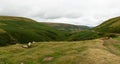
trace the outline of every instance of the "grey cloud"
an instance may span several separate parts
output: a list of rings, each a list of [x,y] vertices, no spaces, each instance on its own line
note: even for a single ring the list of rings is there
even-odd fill
[[[34,19],[38,21],[42,21],[55,22],[70,23],[71,24],[84,25],[95,26],[110,18],[118,16],[120,16],[120,6],[119,8],[120,4],[120,0],[0,0],[0,15],[6,15],[17,16],[21,16],[28,17]]]
[[[58,8],[58,9],[42,10],[44,9],[39,10],[35,11],[37,10],[33,10],[30,12],[30,16],[31,15],[34,17],[39,17],[45,19],[50,19],[63,18],[63,17],[66,18],[78,18],[83,14],[79,14],[81,13],[77,11],[79,10],[72,10],[72,8],[69,12],[69,10],[63,10]]]

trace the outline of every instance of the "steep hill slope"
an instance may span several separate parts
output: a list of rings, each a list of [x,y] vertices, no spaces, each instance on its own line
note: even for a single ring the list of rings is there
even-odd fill
[[[41,23],[49,26],[60,30],[67,31],[73,31],[77,30],[75,31],[79,30],[77,31],[82,30],[89,29],[91,27],[79,25],[66,24],[62,23],[53,23],[45,22],[41,22]]]
[[[118,17],[116,17],[108,20],[96,27],[96,29],[100,30],[98,31],[109,32],[116,33],[120,33],[120,16]]]
[[[0,16],[0,45],[14,44],[14,43],[18,42],[22,43],[26,43],[32,41],[53,41],[60,40],[64,39],[64,35],[62,34],[63,33],[57,30],[42,24],[35,21],[27,18],[17,17],[4,16]]]

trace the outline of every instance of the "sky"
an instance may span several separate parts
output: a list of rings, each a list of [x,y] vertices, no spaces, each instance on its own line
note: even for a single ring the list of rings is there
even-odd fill
[[[109,19],[115,17],[120,16],[120,0],[0,0],[0,16],[17,16],[30,18],[35,20],[39,22],[51,22],[62,23],[66,23],[78,25],[79,25],[96,26]]]

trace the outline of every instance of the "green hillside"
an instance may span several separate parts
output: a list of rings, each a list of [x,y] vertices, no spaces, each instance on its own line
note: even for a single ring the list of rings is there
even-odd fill
[[[42,24],[30,19],[21,17],[16,17],[4,16],[0,16],[0,45],[4,45],[18,43],[18,42],[21,43],[25,43],[33,41],[54,41],[63,40],[64,38],[64,37],[63,33],[57,30]]]
[[[103,34],[96,32],[95,32],[91,30],[83,30],[85,31],[75,32],[73,33],[69,36],[68,41],[77,41],[88,40],[95,39],[103,36],[101,35]]]
[[[117,36],[114,34],[110,34],[113,33],[120,33],[120,17],[113,18],[107,21],[106,21],[100,25],[92,29],[88,29],[90,27],[84,26],[78,26],[69,24],[55,23],[51,23],[37,22],[31,19],[20,17],[3,16],[0,16],[0,44],[1,46],[10,44],[21,43],[26,43],[34,41],[38,42],[41,41],[64,41],[62,40],[70,41],[74,41],[87,40],[99,38],[109,36],[107,37],[111,36],[109,37],[113,37]],[[85,30],[83,29],[87,29],[88,30]]]
[[[120,17],[117,17],[110,19],[101,24],[94,29],[96,29],[100,31],[105,32],[116,33],[120,33]]]
[[[92,28],[91,29],[78,32],[76,32],[70,35],[68,39],[68,40],[73,41],[86,40],[94,39],[104,37],[115,37],[120,36],[119,34],[120,32],[120,17],[114,17],[116,18],[112,18],[104,22],[96,27]]]
[[[62,23],[53,23],[45,22],[41,22],[41,23],[54,28],[57,29],[64,31],[78,31],[88,29],[91,27],[79,25],[66,24]]]

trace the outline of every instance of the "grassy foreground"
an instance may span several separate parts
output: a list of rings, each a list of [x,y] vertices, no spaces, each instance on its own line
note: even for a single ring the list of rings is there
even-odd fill
[[[0,64],[119,64],[120,62],[120,47],[119,45],[120,43],[113,40],[107,40],[105,41],[100,39],[96,39],[96,40],[77,41],[69,42],[44,42],[34,43],[31,48],[25,49],[27,48],[22,48],[22,45],[24,44],[20,44],[12,45],[4,47],[0,47]],[[111,44],[114,42],[116,42],[116,44]],[[113,50],[114,48],[114,52]]]

